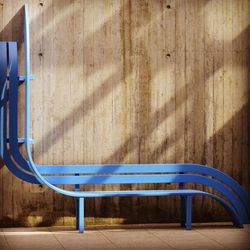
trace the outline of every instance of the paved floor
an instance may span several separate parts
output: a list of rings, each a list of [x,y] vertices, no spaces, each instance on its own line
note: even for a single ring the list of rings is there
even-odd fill
[[[8,249],[33,250],[45,249],[44,250],[70,249],[74,250],[83,249],[158,249],[222,249],[232,249],[237,250],[246,249],[250,249],[250,225],[246,225],[244,229],[237,229],[228,224],[216,223],[218,224],[195,224],[193,230],[189,231],[182,229],[176,224],[171,224],[165,225],[161,224],[153,225],[141,225],[117,226],[103,228],[97,227],[89,227],[84,234],[80,234],[72,228],[57,227],[41,228],[4,228],[0,229],[0,250]]]

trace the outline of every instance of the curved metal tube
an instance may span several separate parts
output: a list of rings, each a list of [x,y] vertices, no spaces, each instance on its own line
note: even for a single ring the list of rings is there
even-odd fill
[[[1,139],[1,146],[0,144],[1,152],[1,156],[5,164],[10,171],[17,177],[27,182],[35,184],[40,184],[37,180],[34,175],[30,175],[27,173],[21,170],[21,168],[18,168],[14,162],[11,157],[10,152],[7,147],[7,137],[6,139],[7,131],[7,81],[6,83],[7,75],[7,52],[6,47],[7,43],[2,42],[0,46],[1,46],[0,51],[1,49],[1,62],[0,83],[0,96],[1,104],[0,109],[0,113]]]
[[[9,74],[9,79],[10,83],[9,88],[9,142],[10,150],[15,161],[20,166],[27,171],[30,171],[30,168],[27,162],[23,157],[19,150],[18,145],[18,133],[17,135],[18,127],[18,68],[17,61],[18,63],[17,50],[17,44],[14,42],[10,42],[8,43],[9,63],[10,67]]]
[[[214,178],[224,184],[234,192],[240,199],[244,205],[250,216],[250,197],[234,179],[221,171],[211,167],[198,164],[191,164],[187,163],[185,164],[127,164],[107,164],[85,165],[37,165],[38,171],[42,174],[72,174],[76,173],[81,174],[93,174],[97,173],[106,175],[107,174],[115,174],[144,173],[171,173],[178,172],[187,173],[187,172],[204,175]]]
[[[57,187],[48,182],[39,172],[33,160],[30,149],[30,131],[29,133],[30,125],[30,46],[28,16],[28,9],[26,3],[25,5],[25,12],[24,16],[25,20],[24,25],[24,40],[25,62],[25,140],[25,146],[29,164],[31,169],[33,170],[36,175],[35,176],[37,179],[41,184],[45,184],[53,190],[60,193],[68,196],[80,198],[80,197],[84,197],[83,193],[81,192],[68,191]]]
[[[58,185],[69,184],[67,185],[74,184],[132,184],[155,183],[192,183],[201,184],[210,187],[219,192],[227,198],[234,207],[243,221],[247,221],[248,218],[245,209],[243,205],[231,191],[225,186],[221,183],[211,178],[204,176],[197,175],[193,174],[164,174],[134,175],[98,175],[91,176],[93,175],[75,176],[46,176],[44,177],[49,183]]]
[[[128,191],[86,191],[85,194],[85,198],[88,197],[107,197],[120,196],[118,197],[133,196],[139,197],[148,196],[177,196],[175,195],[187,196],[191,195],[192,196],[202,195],[207,196],[219,202],[225,209],[228,212],[232,219],[235,225],[239,227],[243,227],[242,223],[241,223],[240,219],[235,210],[231,205],[222,198],[216,195],[206,192],[199,190],[155,190],[152,192],[148,192],[148,190],[137,190],[135,191],[132,190]]]

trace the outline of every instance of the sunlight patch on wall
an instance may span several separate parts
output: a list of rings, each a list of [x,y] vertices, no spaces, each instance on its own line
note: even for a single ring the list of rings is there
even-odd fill
[[[222,48],[224,42],[224,49],[228,45],[232,44],[232,41],[237,39],[241,34],[248,26],[249,24],[247,10],[245,13],[243,8],[247,9],[247,1],[228,1],[226,0],[221,2],[219,1],[208,1],[200,11],[204,11],[205,15],[205,19],[206,35],[208,36],[209,40],[213,41]],[[215,11],[211,11],[212,8]],[[241,16],[246,15],[243,17]]]
[[[43,216],[33,215],[35,216],[29,215],[28,215],[26,219],[26,224],[29,225],[38,225],[43,222]]]

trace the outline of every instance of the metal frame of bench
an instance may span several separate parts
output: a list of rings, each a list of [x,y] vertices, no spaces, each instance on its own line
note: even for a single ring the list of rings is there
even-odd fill
[[[0,89],[1,93],[0,120],[0,155],[11,172],[19,178],[27,182],[38,184],[45,184],[53,190],[62,194],[76,198],[77,202],[76,211],[76,226],[82,234],[84,230],[84,198],[91,197],[134,196],[181,196],[181,225],[188,229],[192,229],[192,197],[196,195],[205,195],[218,201],[227,211],[231,217],[234,225],[238,227],[243,227],[243,224],[249,223],[250,217],[250,197],[237,182],[229,176],[214,168],[198,164],[115,164],[83,165],[38,165],[34,163],[29,146],[34,143],[30,136],[30,82],[33,78],[30,74],[30,55],[28,13],[27,6],[25,5],[24,39],[25,55],[25,76],[18,76],[18,69],[17,46],[17,42],[0,42]],[[80,185],[97,184],[142,184],[144,183],[179,183],[179,189],[173,190],[128,190],[124,191],[120,190],[114,191],[80,191]],[[25,138],[18,138],[18,86],[20,81],[25,81]],[[195,183],[210,187],[219,192],[220,196],[211,193],[193,189],[185,189],[185,183]],[[18,145],[23,142],[26,148],[27,160],[21,155]],[[54,185],[74,185],[74,191],[69,191]],[[9,109],[6,108],[9,102]],[[9,129],[6,127],[9,123]]]

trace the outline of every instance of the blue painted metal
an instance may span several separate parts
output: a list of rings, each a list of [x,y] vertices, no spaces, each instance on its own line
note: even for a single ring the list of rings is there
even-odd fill
[[[29,173],[22,171],[22,168],[15,163],[12,159],[13,158],[10,151],[7,146],[8,142],[7,141],[7,81],[7,68],[9,67],[7,58],[8,46],[8,42],[0,42],[0,93],[1,97],[0,118],[0,130],[1,128],[0,135],[1,133],[0,141],[1,147],[0,145],[1,157],[8,168],[14,175],[23,180],[31,183],[38,184],[38,183],[35,177]]]
[[[7,65],[8,67],[7,59],[7,55],[8,43],[6,42],[0,42],[0,93],[1,97],[0,118],[0,135],[1,133],[0,141],[0,145],[1,157],[8,168],[14,175],[23,180],[31,183],[38,184],[38,183],[35,177],[26,172],[22,171],[22,168],[17,166],[15,162],[12,159],[12,155],[10,155],[10,151],[7,146],[8,142],[7,141]]]
[[[82,233],[84,232],[84,198],[79,198],[79,209],[78,207],[79,217],[78,215],[79,219],[79,223],[78,228],[79,228],[79,232]]]
[[[186,200],[186,228],[187,230],[191,230],[192,228],[192,197],[191,195],[187,195]]]
[[[26,142],[26,139],[24,138],[18,138],[18,143],[22,144]],[[35,144],[35,143],[34,139],[30,138],[29,141],[30,144]]]
[[[32,78],[30,74],[29,34],[28,15],[27,6],[25,6],[25,28],[24,33],[25,61],[25,77],[17,77],[17,56],[15,43],[10,43],[10,47],[0,43],[0,52],[3,51],[5,55],[0,61],[0,71],[4,77],[0,78],[2,91],[1,106],[1,141],[0,145],[1,155],[8,167],[17,176],[30,182],[45,184],[56,192],[76,198],[76,202],[77,226],[80,232],[84,232],[84,197],[137,196],[171,196],[176,195],[181,197],[181,224],[186,226],[187,229],[191,229],[192,217],[192,195],[206,195],[218,201],[230,214],[235,225],[241,228],[243,223],[247,223],[250,216],[250,197],[235,180],[218,170],[210,167],[197,164],[117,164],[95,165],[67,165],[63,166],[43,165],[38,165],[34,163],[31,155],[30,146],[33,142],[30,136],[30,81]],[[119,191],[102,191],[84,192],[80,191],[80,184],[120,184],[122,183],[179,183],[179,190],[141,190]],[[28,161],[25,160],[20,153],[18,147],[17,126],[17,103],[18,97],[17,93],[18,81],[25,80],[25,138],[21,140],[25,145]],[[11,157],[7,149],[6,127],[7,121],[6,111],[7,101],[7,81],[10,81],[10,117],[11,121],[10,130],[10,148],[12,153]],[[223,198],[210,193],[197,190],[188,190],[184,189],[185,183],[198,183],[204,185],[209,186],[218,191],[225,197]],[[70,184],[75,184],[75,190],[71,191],[55,186],[58,185]],[[10,76],[8,77],[6,72],[7,64],[7,46],[9,51],[10,71]],[[15,165],[11,158],[15,159]],[[66,176],[60,176],[65,174],[71,174]]]
[[[76,172],[80,174],[93,174],[97,173],[101,175],[102,174],[111,174],[144,173],[166,173],[164,172],[172,173],[176,172],[185,173],[189,172],[203,175],[207,175],[221,182],[233,191],[241,200],[248,212],[248,215],[250,215],[250,197],[234,179],[222,172],[214,168],[198,164],[109,164],[103,165],[67,165],[59,166],[57,165],[53,166],[49,165],[37,166],[38,169],[41,174],[70,174]]]
[[[242,221],[247,221],[248,217],[244,207],[234,194],[222,184],[213,179],[203,176],[194,175],[188,174],[153,174],[147,175],[143,175],[107,175],[103,176],[99,175],[89,176],[43,176],[49,183],[60,185],[66,184],[66,185],[79,183],[82,184],[131,184],[154,183],[181,183],[179,182],[188,183],[193,183],[202,184],[213,188],[218,191],[222,194],[234,205],[236,209],[240,214]]]
[[[180,209],[180,219],[181,217],[180,222],[181,226],[183,227],[185,226],[186,216],[186,202],[185,197],[181,196]],[[179,189],[182,190],[185,188],[185,184],[181,182],[180,184],[179,182]],[[183,172],[179,173],[182,174],[183,174]]]
[[[75,198],[75,202],[76,216],[76,228],[78,231],[79,227],[79,198]]]
[[[186,218],[186,197],[181,196],[180,212],[180,221],[181,227],[184,227],[185,226]]]
[[[181,196],[180,209],[180,223],[181,227],[184,227],[185,226],[186,216],[186,202],[185,197]],[[185,184],[183,183],[179,183],[179,189],[185,189]],[[180,174],[183,174],[183,172],[180,172]]]
[[[20,75],[18,78],[19,81],[21,82],[25,82],[25,76]],[[34,80],[36,78],[32,75],[30,75],[30,80]]]
[[[76,229],[79,229],[79,205],[80,207],[79,203],[79,199],[78,198],[74,199],[76,200]],[[75,187],[75,191],[78,192],[80,191],[80,184],[76,184]],[[76,172],[75,176],[79,176],[78,172],[77,174]]]
[[[17,140],[18,144],[22,144],[25,143],[25,138],[17,138]],[[34,144],[35,143],[34,139],[30,139],[30,144]],[[7,137],[7,143],[11,142],[10,141],[9,137],[8,139]]]
[[[0,42],[0,85],[0,98],[1,96],[0,105],[1,105],[0,108],[0,154],[3,159],[4,151],[4,115],[5,97],[5,93],[7,73],[7,43],[5,42]]]
[[[24,169],[30,172],[30,168],[26,161],[21,154],[19,150],[18,143],[18,121],[17,123],[18,115],[18,64],[17,47],[17,43],[15,42],[8,42],[8,46],[9,78],[9,132],[9,139],[10,147],[14,160]]]

